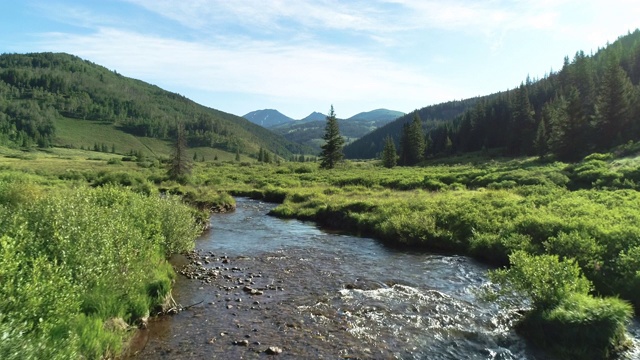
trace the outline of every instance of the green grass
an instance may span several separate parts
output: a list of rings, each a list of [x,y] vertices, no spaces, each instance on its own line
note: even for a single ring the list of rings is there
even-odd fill
[[[635,158],[616,159],[610,154],[594,154],[578,164],[548,163],[532,158],[494,160],[468,156],[430,162],[423,167],[385,169],[377,162],[347,162],[330,171],[320,171],[316,163],[261,164],[249,161],[235,162],[233,153],[216,161],[194,162],[192,174],[181,183],[168,180],[164,165],[147,159],[139,162],[114,159],[114,155],[74,149],[54,149],[26,152],[0,148],[0,167],[6,180],[27,178],[31,184],[66,187],[87,184],[95,186],[124,186],[139,194],[157,194],[157,190],[182,196],[184,200],[200,208],[213,208],[232,204],[233,200],[228,194],[252,197],[281,203],[272,213],[278,216],[313,220],[327,226],[377,238],[392,246],[466,254],[496,265],[508,265],[510,255],[517,251],[532,256],[555,256],[562,261],[572,260],[593,286],[587,306],[570,307],[578,317],[599,306],[595,301],[603,296],[617,296],[640,308],[640,191],[640,171]],[[12,204],[25,203],[40,193],[27,188],[10,192],[11,196],[0,195],[0,200]],[[119,316],[130,317],[154,302],[135,297]],[[608,333],[611,341],[603,351],[607,354],[625,341],[615,329]],[[165,291],[166,286],[161,281],[136,290],[149,296]],[[571,352],[572,344],[564,342],[553,348]],[[214,149],[190,149],[208,158]],[[105,304],[93,307],[110,309],[115,302],[105,296]],[[202,222],[207,221],[204,213],[192,212]],[[570,298],[568,291],[560,297],[561,303]],[[171,219],[166,220],[166,232],[173,227]],[[617,324],[623,324],[629,316],[625,315]],[[535,280],[526,285],[534,289]]]
[[[172,142],[146,137],[137,137],[119,129],[112,123],[74,119],[62,117],[55,119],[56,133],[55,146],[92,150],[96,142],[100,147],[103,143],[107,147],[109,153],[114,147],[116,154],[140,153],[144,156],[160,159],[165,159],[171,156]],[[213,161],[216,156],[221,161],[234,160],[236,155],[219,149],[205,147],[189,148],[189,157],[193,156],[194,151],[198,156],[198,161],[203,155],[206,161]],[[100,134],[100,138],[96,138],[96,134]]]

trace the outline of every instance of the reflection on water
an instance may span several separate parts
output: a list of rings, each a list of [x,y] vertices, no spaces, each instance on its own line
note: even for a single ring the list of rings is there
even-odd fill
[[[188,264],[186,273],[195,280],[180,276],[174,288],[174,299],[184,306],[203,302],[176,315],[159,319],[151,323],[147,333],[149,340],[139,358],[173,359],[188,358],[248,359],[268,357],[269,348],[280,350],[279,358],[446,359],[549,359],[548,355],[527,345],[512,329],[515,316],[476,298],[474,292],[485,280],[487,267],[466,257],[437,255],[388,249],[374,240],[324,232],[312,224],[293,220],[283,220],[265,216],[272,205],[239,198],[237,212],[213,216],[211,230],[197,242],[198,253],[189,258],[179,257],[173,262],[179,268]]]

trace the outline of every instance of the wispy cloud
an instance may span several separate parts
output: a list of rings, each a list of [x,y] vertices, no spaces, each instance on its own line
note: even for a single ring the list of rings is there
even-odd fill
[[[328,46],[301,47],[247,39],[239,44],[231,40],[205,44],[158,37],[107,28],[103,28],[94,34],[82,35],[51,33],[44,36],[40,45],[42,49],[61,49],[91,60],[100,59],[100,63],[126,75],[143,79],[157,79],[160,73],[165,86],[187,85],[191,88],[209,92],[235,92],[289,99],[291,102],[312,100],[327,104],[338,99],[342,101],[355,101],[365,99],[387,102],[399,101],[412,107],[417,107],[431,97],[444,101],[455,97],[453,91],[449,92],[442,86],[436,86],[437,81],[407,66],[402,66],[371,56],[366,53]]]
[[[40,43],[29,51],[64,51],[76,54],[124,73],[169,88],[178,88],[201,93],[231,93],[285,102],[329,103],[337,99],[350,101],[362,111],[365,103],[395,104],[396,109],[406,111],[437,102],[483,94],[517,85],[533,68],[545,71],[574,51],[604,44],[639,26],[640,9],[635,0],[618,0],[614,6],[607,0],[488,0],[355,0],[351,1],[325,0],[253,0],[237,1],[215,0],[121,0],[97,5],[73,0],[33,1],[44,16],[65,24],[64,31],[42,34]]]

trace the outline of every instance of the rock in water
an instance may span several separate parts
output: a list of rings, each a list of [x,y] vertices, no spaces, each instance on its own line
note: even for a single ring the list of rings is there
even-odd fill
[[[274,346],[270,346],[272,347],[268,347],[266,351],[265,349],[265,353],[269,355],[277,355],[282,353],[282,349],[278,347]]]

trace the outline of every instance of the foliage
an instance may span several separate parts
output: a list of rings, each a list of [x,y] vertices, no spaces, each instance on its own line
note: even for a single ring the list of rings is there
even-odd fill
[[[132,324],[138,319],[148,314],[150,308],[159,302],[161,293],[166,294],[166,290],[150,292],[148,288],[158,288],[154,284],[165,284],[171,279],[172,271],[164,259],[171,253],[188,250],[193,247],[193,238],[200,232],[193,219],[191,210],[174,198],[149,197],[111,186],[93,189],[82,187],[73,190],[58,186],[45,192],[36,191],[27,199],[23,196],[14,196],[25,188],[20,182],[0,180],[0,193],[3,201],[0,205],[0,257],[0,332],[4,335],[0,346],[0,353],[4,359],[46,358],[99,358],[117,355],[126,334],[116,329],[109,330],[104,324],[110,319],[121,318]],[[35,189],[41,185],[31,184]]]
[[[504,291],[513,291],[530,300],[534,309],[545,310],[556,307],[566,298],[573,293],[585,295],[589,292],[591,284],[582,274],[579,266],[571,259],[560,261],[557,255],[546,255],[532,256],[521,250],[512,253],[509,257],[510,267],[506,269],[500,269],[490,272],[491,281],[501,286]]]
[[[629,304],[616,298],[596,298],[586,295],[573,293],[568,295],[558,306],[548,310],[530,312],[518,326],[518,330],[537,345],[548,349],[565,359],[594,359],[592,360],[615,358],[617,353],[629,347],[630,343],[626,337],[626,325],[633,313]]]

